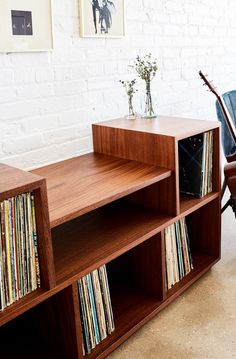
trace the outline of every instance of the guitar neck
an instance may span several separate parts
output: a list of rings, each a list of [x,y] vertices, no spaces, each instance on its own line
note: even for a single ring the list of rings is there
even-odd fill
[[[228,110],[226,106],[222,97],[222,96],[219,95],[215,87],[212,83],[212,82],[207,79],[207,75],[204,75],[200,69],[199,74],[204,83],[208,88],[216,97],[222,110],[226,123],[229,129],[231,135],[236,146],[236,131],[234,123]]]

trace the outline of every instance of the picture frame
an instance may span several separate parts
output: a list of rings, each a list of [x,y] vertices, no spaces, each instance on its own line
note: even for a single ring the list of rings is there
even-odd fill
[[[125,36],[125,0],[80,0],[80,37],[103,38],[121,38]]]
[[[13,52],[26,52],[47,51],[51,51],[53,48],[53,18],[52,14],[53,0],[42,0],[38,1],[26,0],[0,0],[0,52],[10,53]]]

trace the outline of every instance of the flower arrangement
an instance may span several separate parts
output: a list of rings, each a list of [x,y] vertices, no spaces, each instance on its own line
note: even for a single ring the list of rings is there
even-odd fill
[[[158,69],[157,63],[157,59],[152,59],[152,57],[151,53],[149,53],[142,58],[139,56],[137,56],[134,65],[130,66],[135,69],[138,75],[141,79],[145,81],[146,88],[145,105],[145,109],[143,117],[150,118],[154,117],[156,116],[153,108],[153,105],[151,93],[151,82],[155,76]]]
[[[139,90],[135,89],[136,79],[134,79],[130,81],[126,80],[127,81],[122,80],[118,81],[121,83],[125,90],[128,97],[128,101],[129,111],[128,118],[131,119],[131,118],[135,118],[135,115],[133,107],[133,97],[134,93],[138,91]]]

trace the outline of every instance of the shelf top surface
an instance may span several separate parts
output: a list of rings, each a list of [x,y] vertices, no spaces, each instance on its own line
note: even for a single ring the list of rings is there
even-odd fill
[[[50,223],[52,227],[62,224],[92,210],[104,205],[131,193],[168,177],[171,175],[171,171],[167,169],[142,163],[94,153],[88,154],[67,160],[31,171],[33,173],[46,178],[48,194]]]
[[[156,118],[150,119],[139,118],[129,120],[125,118],[121,118],[107,121],[100,122],[95,125],[113,128],[123,129],[132,131],[145,132],[158,135],[163,135],[173,137],[177,139],[177,140],[188,137],[195,134],[211,130],[219,127],[220,125],[218,121],[206,121],[175,117],[160,116]]]
[[[19,193],[23,193],[25,191],[29,191],[31,187],[32,189],[34,184],[38,184],[43,180],[41,177],[37,176],[36,175],[4,164],[0,164],[0,189],[1,199],[3,198],[7,199],[10,196],[15,196],[19,191]]]

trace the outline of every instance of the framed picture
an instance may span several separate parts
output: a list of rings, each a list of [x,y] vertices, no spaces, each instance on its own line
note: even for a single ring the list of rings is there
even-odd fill
[[[124,2],[126,0],[80,0],[80,33],[82,37],[122,37],[125,35]]]
[[[53,35],[52,12],[52,0],[41,0],[37,1],[29,0],[0,0],[0,52],[13,52],[36,51],[47,51],[53,49]]]

